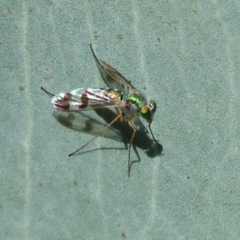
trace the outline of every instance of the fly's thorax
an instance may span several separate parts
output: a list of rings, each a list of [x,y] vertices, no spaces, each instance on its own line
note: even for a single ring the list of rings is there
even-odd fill
[[[125,100],[126,103],[127,101],[127,103],[136,105],[137,108],[141,109],[142,106],[146,104],[145,98],[144,98],[138,94],[132,93],[125,91],[126,92],[122,92],[120,96],[121,98],[121,100]]]
[[[140,111],[143,106],[146,105],[146,102],[144,97],[139,95],[138,93],[134,93],[126,91],[123,92],[122,91],[119,99],[122,103],[121,111],[123,114],[126,121],[132,120],[133,121],[139,117]]]
[[[157,107],[155,101],[151,100],[149,104],[147,105],[142,106],[140,112],[141,115],[150,125],[153,119],[153,116],[155,112]]]

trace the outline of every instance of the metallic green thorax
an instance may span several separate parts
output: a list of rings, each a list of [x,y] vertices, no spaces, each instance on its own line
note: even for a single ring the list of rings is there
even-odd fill
[[[131,94],[128,100],[139,105],[140,106],[141,106],[145,103],[144,99],[140,97],[140,96],[135,94]]]
[[[132,104],[136,104],[140,109],[145,103],[145,99],[137,94],[133,94],[129,92],[122,92],[120,98],[121,96],[121,100],[125,100],[131,102]]]

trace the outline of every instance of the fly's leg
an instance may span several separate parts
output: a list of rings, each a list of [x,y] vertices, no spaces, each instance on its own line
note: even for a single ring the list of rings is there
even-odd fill
[[[132,120],[129,120],[128,122],[130,126],[133,130],[133,132],[129,145],[128,161],[128,176],[130,177],[131,164],[130,157],[130,151],[134,137],[137,129],[135,125]]]
[[[119,119],[121,120],[123,117],[121,113],[118,108],[115,108],[115,109],[117,113],[118,114],[116,118],[115,117],[113,121],[112,121],[104,128],[95,136],[85,144],[81,147],[75,151],[68,155],[69,157],[75,154],[80,151],[84,148],[90,143],[98,137],[102,135],[113,123]]]
[[[122,115],[120,117],[120,121],[123,122],[124,118],[123,112],[122,114],[120,110],[118,109],[120,108],[115,107],[115,112],[116,110],[117,115]]]

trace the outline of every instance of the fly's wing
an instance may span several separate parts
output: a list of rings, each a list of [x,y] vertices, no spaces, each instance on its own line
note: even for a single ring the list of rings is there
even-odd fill
[[[117,90],[111,89],[94,89],[90,88],[86,89],[78,88],[80,89],[76,89],[69,92],[64,92],[59,94],[52,97],[51,102],[56,109],[62,111],[79,111],[90,110],[109,107],[118,107],[121,105],[121,101],[118,98],[120,94]]]
[[[121,89],[124,87],[127,91],[127,89],[131,91],[132,92],[138,92],[136,88],[121,74],[115,69],[105,62],[105,61],[98,59],[94,52],[92,48],[92,46],[90,43],[90,48],[91,50],[97,65],[102,77],[108,86],[112,88]]]

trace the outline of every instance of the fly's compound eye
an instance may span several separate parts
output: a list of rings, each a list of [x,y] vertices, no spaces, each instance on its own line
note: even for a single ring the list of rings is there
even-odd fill
[[[156,103],[152,100],[151,100],[149,105],[145,105],[141,108],[140,113],[143,118],[147,120],[146,121],[150,124],[152,122],[153,116],[156,110]]]

